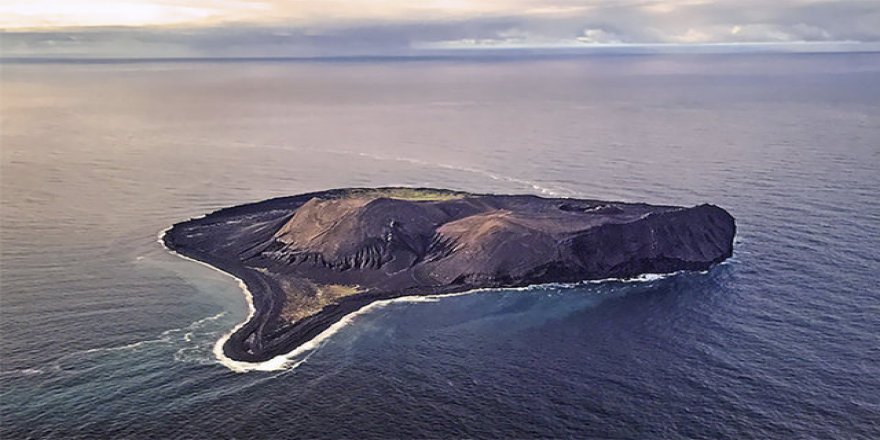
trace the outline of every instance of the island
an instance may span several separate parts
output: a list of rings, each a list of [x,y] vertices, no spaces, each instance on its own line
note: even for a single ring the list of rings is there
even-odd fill
[[[338,189],[279,198],[221,209],[210,214],[173,225],[160,239],[168,249],[236,276],[244,282],[252,297],[253,312],[249,320],[231,334],[221,348],[230,359],[245,362],[260,362],[294,350],[346,316],[374,302],[404,296],[453,293],[482,288],[518,287],[546,283],[568,283],[613,278],[629,278],[643,274],[706,270],[731,256],[736,228],[734,218],[722,208],[707,204],[691,207],[668,206],[527,195],[476,194],[442,189],[390,187]]]

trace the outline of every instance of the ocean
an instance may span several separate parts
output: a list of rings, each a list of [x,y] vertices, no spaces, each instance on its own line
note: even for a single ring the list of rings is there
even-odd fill
[[[6,62],[0,71],[0,438],[590,438],[880,438],[880,58],[880,54],[607,55],[512,59],[195,60]],[[639,280],[491,291],[419,301],[396,301],[360,314],[294,364],[274,371],[233,372],[214,357],[213,344],[248,315],[240,285],[227,275],[170,254],[157,243],[157,234],[173,223],[231,205],[329,188],[392,185],[440,187],[478,192],[517,193],[689,205],[707,202],[726,208],[738,221],[734,258],[705,273],[685,273]]]

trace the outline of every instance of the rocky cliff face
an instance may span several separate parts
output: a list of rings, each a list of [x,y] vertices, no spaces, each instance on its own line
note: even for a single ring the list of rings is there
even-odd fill
[[[421,285],[482,284],[486,285],[578,280],[639,275],[646,272],[666,272],[684,269],[703,269],[730,256],[735,228],[733,218],[722,209],[709,205],[686,208],[519,196],[472,196],[452,200],[416,201],[387,198],[314,198],[303,204],[269,240],[261,256],[269,261],[266,266],[282,272],[299,272],[326,278],[342,272],[347,281],[379,288],[384,284],[401,288]],[[411,286],[399,278],[408,278]]]

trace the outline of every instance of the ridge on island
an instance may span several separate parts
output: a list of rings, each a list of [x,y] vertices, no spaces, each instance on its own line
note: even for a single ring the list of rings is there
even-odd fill
[[[315,337],[340,319],[374,301],[403,296],[459,292],[479,288],[518,287],[533,284],[633,277],[644,273],[665,273],[683,270],[705,270],[731,256],[736,227],[733,217],[721,208],[706,204],[687,208],[683,207],[518,195],[493,195],[424,188],[358,188],[332,190],[274,199],[224,209],[172,226],[161,239],[169,249],[240,277],[252,292],[255,314],[227,339],[222,351],[235,361],[258,362],[289,352]]]

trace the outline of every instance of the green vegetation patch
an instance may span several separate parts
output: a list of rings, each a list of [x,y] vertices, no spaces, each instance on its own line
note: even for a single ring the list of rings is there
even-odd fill
[[[282,281],[281,284],[286,294],[286,300],[281,312],[281,317],[291,323],[295,322],[318,313],[327,305],[334,304],[345,297],[361,293],[362,289],[357,286],[332,284],[322,285],[312,285],[306,282],[307,288],[302,282],[298,285]],[[306,287],[307,295],[300,290]]]
[[[387,198],[411,201],[441,201],[459,199],[472,195],[465,192],[439,189],[421,188],[404,188],[354,189],[348,194],[353,197],[378,198]]]

